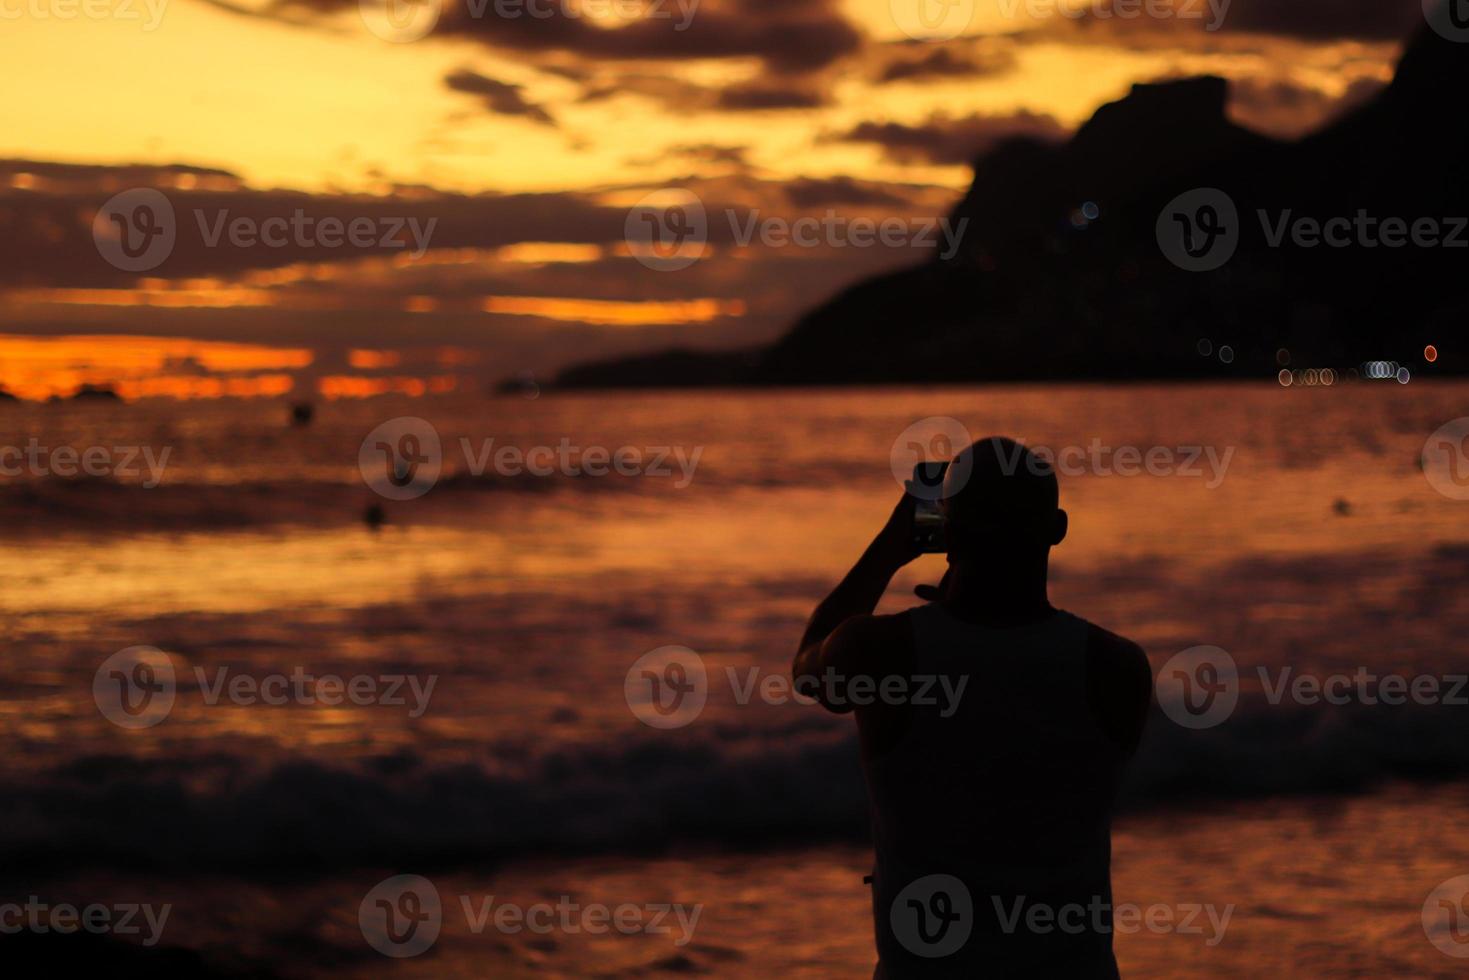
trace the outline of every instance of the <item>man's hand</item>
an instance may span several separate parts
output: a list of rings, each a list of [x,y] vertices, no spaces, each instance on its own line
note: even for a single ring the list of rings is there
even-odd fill
[[[916,543],[915,524],[916,500],[909,494],[905,493],[870,549],[879,553],[898,570],[924,553]],[[937,585],[920,584],[913,589],[917,597],[929,602],[939,601],[945,594],[949,580],[949,572],[947,569],[942,579]]]
[[[947,569],[938,585],[920,584],[914,588],[914,594],[919,598],[929,602],[941,601],[946,595],[950,579],[951,569]]]

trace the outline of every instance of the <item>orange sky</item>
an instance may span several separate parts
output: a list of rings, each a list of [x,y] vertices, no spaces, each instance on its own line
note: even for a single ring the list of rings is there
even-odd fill
[[[829,200],[848,215],[942,216],[968,183],[972,141],[1018,132],[1059,139],[1136,81],[1211,71],[1236,81],[1235,117],[1281,135],[1300,132],[1389,78],[1398,41],[1381,27],[1324,32],[1307,18],[1268,30],[1277,0],[1236,0],[1218,33],[1181,20],[1128,22],[1096,15],[1109,0],[1065,0],[1086,19],[1054,14],[1056,0],[951,0],[965,21],[937,23],[940,37],[914,40],[916,0],[700,0],[681,34],[670,24],[695,0],[662,0],[671,22],[622,24],[595,15],[612,0],[518,0],[591,14],[552,22],[456,21],[455,0],[424,39],[398,44],[374,35],[355,0],[92,0],[89,17],[71,0],[0,0],[8,75],[21,82],[0,104],[0,159],[111,166],[184,164],[228,174],[101,171],[55,176],[16,164],[0,175],[0,205],[45,206],[21,233],[60,250],[112,193],[141,186],[234,196],[222,208],[374,207],[412,209],[439,194],[446,222],[421,258],[376,253],[234,263],[217,249],[129,281],[97,265],[89,245],[75,262],[44,269],[20,241],[0,293],[1,329],[16,335],[118,334],[235,343],[312,352],[315,373],[356,377],[347,349],[458,345],[479,350],[491,375],[550,370],[573,352],[610,355],[661,345],[724,346],[765,342],[844,282],[915,260],[912,250],[886,255],[710,247],[706,261],[673,277],[630,264],[614,212],[665,186],[768,212],[820,214]],[[78,380],[69,367],[40,380],[0,367],[0,385],[61,393]],[[153,393],[245,392],[247,383],[222,377],[154,384]],[[40,372],[55,350],[22,356],[12,342],[6,361]],[[472,207],[483,234],[443,228]],[[141,393],[141,379],[115,378]],[[376,386],[339,383],[344,393]],[[570,40],[547,42],[555,26]]]
[[[1073,126],[1139,79],[1191,70],[1260,75],[1339,95],[1357,76],[1387,77],[1382,47],[1348,42],[1291,46],[1289,65],[1276,57],[1284,42],[1231,52],[1033,41],[995,45],[1016,61],[1013,70],[994,76],[875,86],[850,69],[830,80],[835,104],[814,111],[674,114],[638,94],[578,105],[576,84],[537,70],[519,57],[456,38],[394,45],[372,35],[353,11],[304,27],[230,13],[195,0],[128,0],[136,20],[20,16],[5,25],[7,66],[12,77],[26,80],[26,95],[0,104],[0,156],[82,162],[184,162],[230,170],[263,187],[385,189],[389,180],[467,191],[582,188],[630,181],[652,184],[688,172],[688,160],[646,161],[672,146],[705,143],[747,146],[751,162],[777,176],[861,173],[874,179],[927,180],[959,188],[968,178],[963,167],[898,167],[870,147],[819,142],[812,137],[872,118],[918,123],[933,114],[1007,114],[1023,108]],[[476,110],[474,98],[446,89],[443,78],[463,67],[524,88],[525,97],[554,111],[559,127]],[[656,64],[653,71],[713,86],[760,77],[761,65],[749,58]],[[847,0],[841,10],[876,42],[905,39],[890,10],[902,0]],[[1023,14],[1007,19],[990,1],[976,6],[969,35],[1045,27]],[[5,0],[16,6],[62,0]],[[933,45],[962,47],[963,39]],[[1029,0],[1042,11],[1049,0]]]

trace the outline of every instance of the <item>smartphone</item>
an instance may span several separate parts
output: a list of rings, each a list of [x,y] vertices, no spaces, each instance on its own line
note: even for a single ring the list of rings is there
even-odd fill
[[[914,529],[915,545],[925,553],[941,553],[946,550],[945,521],[940,506],[944,476],[949,465],[947,461],[935,462],[920,462],[915,466],[910,492],[915,496]]]

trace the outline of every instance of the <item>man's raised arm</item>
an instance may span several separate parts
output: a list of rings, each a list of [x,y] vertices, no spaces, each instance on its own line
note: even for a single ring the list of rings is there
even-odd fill
[[[875,634],[881,633],[872,614],[895,573],[922,552],[914,541],[913,519],[914,499],[905,493],[885,525],[841,582],[816,608],[808,624],[792,666],[793,683],[799,692],[816,698],[830,710],[842,713],[852,710],[850,703],[830,703],[825,696],[830,693],[824,680],[829,671],[844,678],[861,674],[873,676],[877,665],[869,662]]]

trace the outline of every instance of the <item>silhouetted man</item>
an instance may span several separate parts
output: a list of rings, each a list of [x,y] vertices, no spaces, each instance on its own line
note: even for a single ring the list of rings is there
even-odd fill
[[[1068,532],[1054,474],[1044,462],[1010,439],[981,440],[956,457],[945,479],[943,508],[949,568],[939,588],[919,587],[929,604],[892,616],[871,615],[894,573],[920,553],[913,534],[914,499],[906,495],[860,560],[813,614],[793,666],[794,683],[833,712],[856,711],[876,855],[872,897],[881,977],[1030,977],[1078,979],[1118,977],[1111,941],[1110,816],[1121,769],[1140,739],[1153,688],[1149,662],[1139,646],[1050,605],[1047,588],[1049,552]]]

